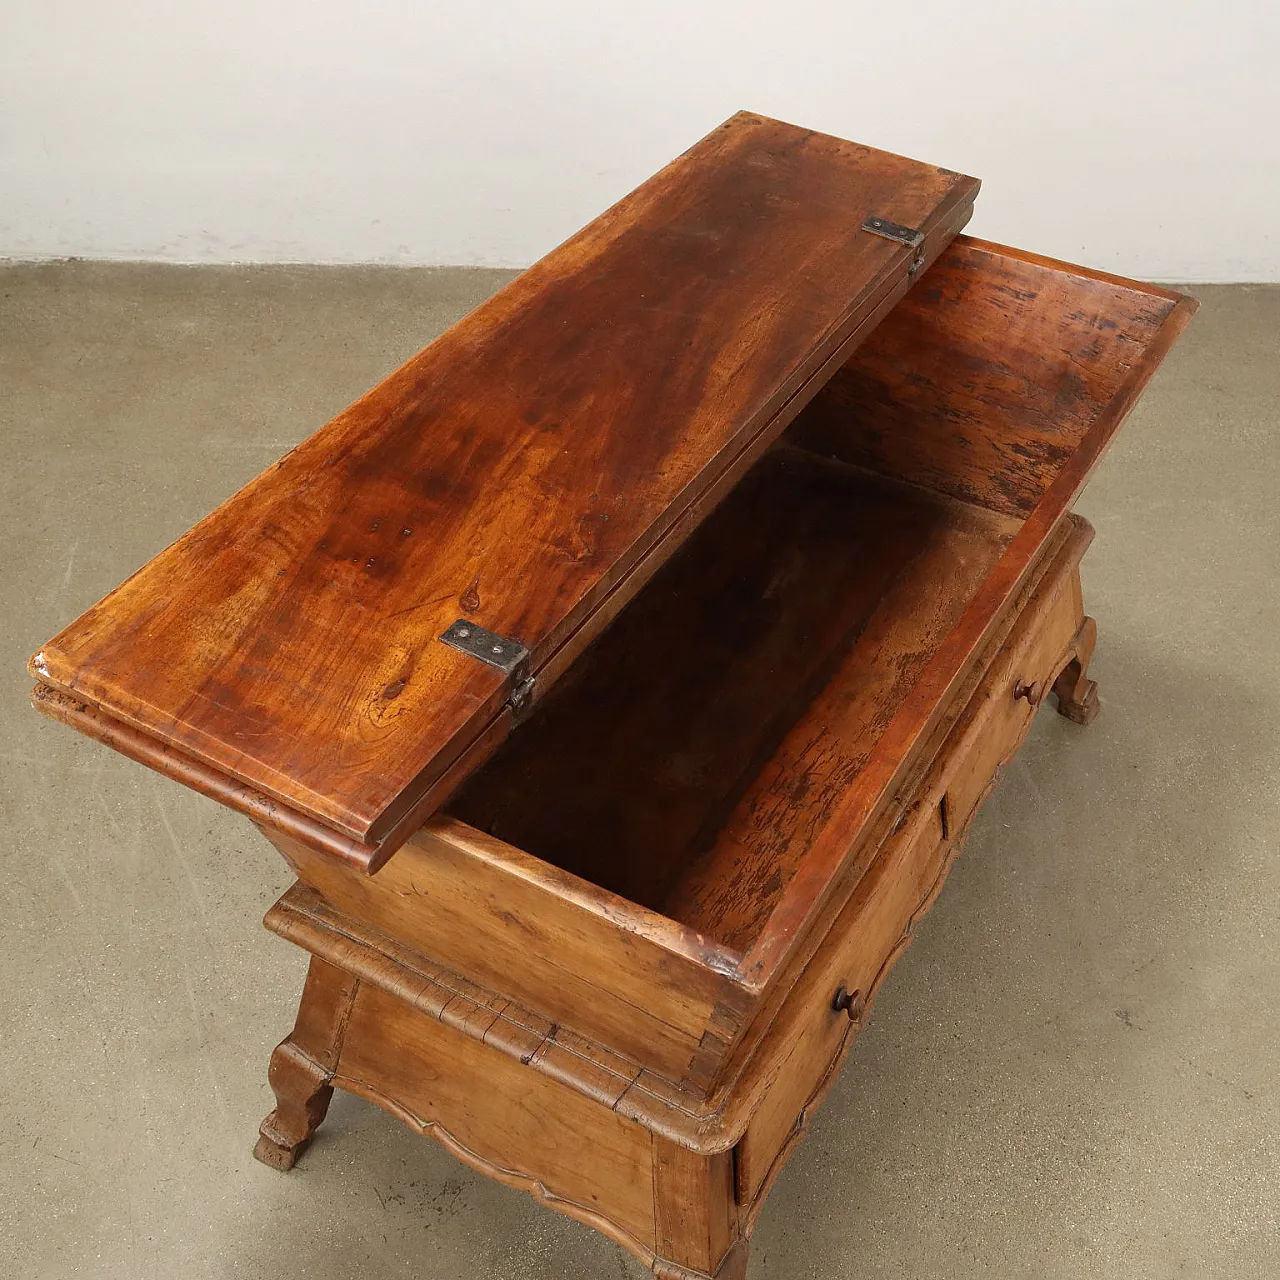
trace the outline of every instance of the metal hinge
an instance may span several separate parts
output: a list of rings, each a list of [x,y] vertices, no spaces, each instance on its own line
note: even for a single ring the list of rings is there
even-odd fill
[[[523,719],[526,712],[531,708],[535,681],[534,676],[526,676],[525,678],[512,684],[509,700],[514,719],[518,722]]]
[[[504,637],[464,618],[459,618],[438,637],[442,642],[509,675],[511,682],[508,702],[517,720],[531,707],[535,678],[527,673],[529,651],[519,641]]]
[[[907,246],[916,250],[907,273],[911,279],[918,273],[924,263],[924,233],[920,230],[903,225],[886,218],[874,216],[865,220],[862,227],[863,230]]]

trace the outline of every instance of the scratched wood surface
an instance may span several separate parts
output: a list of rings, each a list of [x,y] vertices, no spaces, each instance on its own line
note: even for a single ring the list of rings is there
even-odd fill
[[[277,1167],[289,1167],[322,1120],[333,1084],[373,1100],[477,1169],[605,1232],[671,1280],[744,1275],[749,1236],[771,1183],[819,1106],[891,965],[908,945],[915,924],[935,898],[965,831],[944,821],[944,802],[973,768],[999,773],[986,726],[1011,698],[1014,677],[1048,688],[1071,649],[1081,618],[1076,565],[1092,531],[1074,519],[1068,545],[1026,600],[979,687],[916,790],[910,820],[882,847],[822,945],[743,1063],[713,1096],[658,1081],[609,1034],[602,1040],[582,1035],[423,955],[382,930],[393,922],[384,913],[374,929],[361,903],[350,917],[312,890],[296,885],[268,915],[267,926],[313,953],[312,971],[342,975],[342,985],[329,984],[353,1013],[339,1024],[309,977],[295,1031],[272,1056],[271,1077],[278,1105],[264,1123],[257,1155]],[[402,865],[409,846],[379,878],[343,877],[349,884],[373,892]],[[998,746],[1002,754],[1015,750],[1024,728]],[[385,886],[390,897],[406,893],[393,882]],[[647,1149],[653,1177],[643,1176]]]
[[[764,944],[774,965],[798,942],[794,927],[773,914],[785,904],[796,919],[815,913],[856,841],[859,823],[844,827],[834,816],[856,798],[863,821],[913,751],[1061,519],[1121,420],[1194,306],[1164,290],[960,237],[796,420],[780,449],[757,467],[498,755],[452,801],[450,812],[624,897],[645,904],[745,955]],[[830,457],[825,466],[795,444]]]
[[[1038,560],[1130,410],[1196,309],[1195,301],[1167,290],[963,236],[956,239],[887,321],[878,346],[865,345],[849,359],[829,402],[813,401],[793,427],[794,439],[812,447],[1015,522],[1016,533],[872,743],[855,720],[843,729],[870,749],[849,772],[835,771],[842,784],[826,787],[822,819],[806,828],[790,822],[784,788],[768,804],[790,828],[779,854],[790,875],[766,918],[745,898],[734,915],[743,929],[732,945],[753,938],[743,971],[760,980],[813,944],[811,932],[851,855],[852,839],[883,805]],[[793,753],[795,786],[829,771],[827,725],[801,723],[779,754]],[[738,816],[743,832],[766,814],[743,809]],[[807,428],[820,421],[819,440]]]
[[[906,285],[911,249],[859,229],[873,213],[932,232],[931,254],[967,217],[978,183],[953,173],[753,115],[739,114],[527,272],[272,467],[46,645],[30,664],[37,678],[359,841],[378,841],[500,712],[508,677],[437,640],[461,616],[527,645],[535,670],[571,637],[639,561],[673,549],[663,533],[804,390],[865,317]]]
[[[961,236],[847,364],[819,392],[793,430],[802,444],[998,511],[1024,517],[1032,511],[1180,304],[1183,296]]]
[[[571,672],[544,706],[450,802],[447,812],[613,892],[662,912],[743,952],[803,853],[804,838],[858,764],[1014,533],[1018,522],[793,449],[780,449],[763,461]],[[802,760],[773,760],[800,720],[810,727]],[[822,732],[826,720],[835,718],[849,742]]]

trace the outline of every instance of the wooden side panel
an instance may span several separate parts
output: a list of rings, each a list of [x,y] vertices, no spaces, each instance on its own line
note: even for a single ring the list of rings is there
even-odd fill
[[[415,1010],[371,984],[361,984],[352,1010],[334,1084],[378,1104],[418,1131],[432,1136],[478,1171],[531,1192],[548,1205],[607,1232],[644,1257],[651,1257],[655,1242],[653,1145],[651,1136],[644,1128],[456,1029]]]
[[[570,894],[591,895],[591,887],[452,820],[440,818],[418,833],[375,878],[360,876],[287,836],[265,831],[290,862],[299,878],[340,909],[518,999],[540,1014],[608,1044],[670,1079],[683,1080],[708,1028],[736,1029],[746,997],[724,974],[735,960],[708,942],[700,959],[662,948],[631,927],[648,913],[598,891],[597,911],[573,900]]]
[[[922,903],[926,903],[945,865],[946,847],[937,806],[932,806],[881,851],[815,957],[769,1039],[790,1046],[776,1060],[738,1151],[738,1195],[741,1205],[750,1206],[762,1192],[807,1120],[805,1110],[840,1057],[841,1050],[863,1018],[878,985],[895,958]],[[855,1020],[832,1004],[839,987],[849,996]]]
[[[1034,508],[1182,301],[1180,295],[960,236],[808,407],[792,431],[801,442],[814,449],[1005,513],[1026,515]]]

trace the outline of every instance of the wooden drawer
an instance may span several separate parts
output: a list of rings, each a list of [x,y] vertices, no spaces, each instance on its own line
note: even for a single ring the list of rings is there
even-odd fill
[[[790,1046],[774,1068],[737,1152],[737,1192],[739,1203],[749,1207],[763,1193],[803,1128],[842,1059],[844,1047],[865,1018],[877,986],[908,939],[911,922],[927,901],[943,869],[947,847],[942,833],[939,808],[931,806],[908,828],[896,834],[877,857],[815,957],[770,1038]]]
[[[970,725],[966,744],[946,791],[946,815],[949,832],[964,832],[979,805],[1027,734],[1036,710],[1046,697],[1065,662],[1084,620],[1078,590],[1078,579],[1074,573],[1048,584],[1048,600],[1041,603],[1042,616],[1010,645],[984,676],[969,719]]]
[[[948,835],[967,823],[996,766],[1017,746],[1034,708],[1013,689],[1051,664],[1071,638],[1068,603],[1024,656],[1001,648],[1025,602],[1069,536],[1063,512],[1147,374],[1142,352],[1167,344],[1178,324],[1173,296],[960,237],[856,354],[547,694],[505,743],[375,876],[360,876],[305,841],[264,827],[304,881],[341,909],[522,1002],[546,1018],[630,1056],[655,1077],[717,1101],[773,1022],[899,817],[910,808],[948,727],[967,715],[970,746],[948,778],[941,820]],[[899,437],[936,442],[927,456]]]
[[[914,926],[932,904],[965,835],[970,819],[1025,735],[1044,694],[1074,650],[1083,621],[1077,564],[1093,533],[1083,521],[1075,521],[1074,535],[1028,596],[1013,627],[920,782],[901,828],[885,842],[771,1025],[755,1063],[750,1119],[737,1152],[738,1202],[748,1209],[764,1194],[834,1077],[853,1037],[865,1022],[879,985],[910,940]]]

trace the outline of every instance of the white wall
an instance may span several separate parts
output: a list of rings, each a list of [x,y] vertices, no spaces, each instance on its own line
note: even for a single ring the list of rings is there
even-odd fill
[[[452,0],[0,0],[0,255],[280,261],[527,264],[741,106],[983,177],[974,232],[1115,271],[1168,280],[1280,280],[1280,5],[1274,0],[1057,0],[1053,3],[915,0]]]

